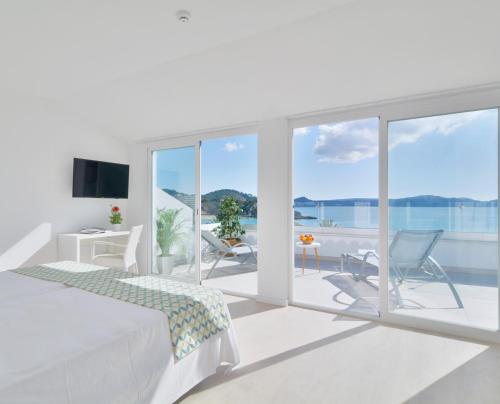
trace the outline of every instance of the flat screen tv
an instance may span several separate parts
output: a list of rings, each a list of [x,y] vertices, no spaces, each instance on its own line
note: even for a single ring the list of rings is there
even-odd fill
[[[73,171],[73,197],[92,198],[106,198],[123,199],[128,198],[129,174],[129,165],[120,164],[97,161],[74,158]]]

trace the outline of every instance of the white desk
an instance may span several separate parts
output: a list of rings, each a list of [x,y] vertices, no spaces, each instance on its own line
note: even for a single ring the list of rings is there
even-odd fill
[[[126,238],[131,233],[128,231],[107,231],[103,233],[91,234],[72,233],[70,234],[58,234],[58,252],[59,260],[63,261],[66,260],[78,262],[82,262],[83,255],[90,257],[90,246],[92,242],[97,239],[108,238]],[[88,254],[82,254],[82,245],[86,242],[88,245]]]

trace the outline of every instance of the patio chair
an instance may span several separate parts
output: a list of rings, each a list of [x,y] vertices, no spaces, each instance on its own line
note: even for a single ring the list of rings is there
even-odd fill
[[[439,263],[430,255],[443,233],[443,230],[399,230],[395,235],[389,248],[389,278],[393,286],[393,290],[396,295],[398,307],[402,305],[402,300],[398,286],[402,284],[408,278],[414,279],[431,278],[440,280],[444,279],[449,287],[459,308],[464,308],[463,304],[457,291],[449,277]],[[361,262],[361,270],[359,274],[352,274],[357,281],[363,272],[366,264],[378,266],[379,257],[374,250],[359,250],[357,254],[342,254],[342,269],[344,258],[348,262],[349,258],[353,258]]]
[[[251,255],[257,261],[256,253],[257,251],[256,247],[246,243],[239,243],[233,246],[230,245],[226,240],[220,239],[214,235],[211,231],[206,230],[202,230],[201,233],[202,238],[208,243],[211,248],[212,252],[216,257],[216,259],[207,276],[206,279],[208,279],[220,261],[224,258],[237,258],[242,256],[246,256],[240,263],[241,265],[245,263]]]

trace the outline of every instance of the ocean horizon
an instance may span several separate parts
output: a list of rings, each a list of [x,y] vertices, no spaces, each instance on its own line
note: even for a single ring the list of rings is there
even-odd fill
[[[483,207],[469,207],[465,206],[455,207],[398,207],[390,206],[389,211],[389,230],[407,229],[412,230],[443,230],[447,232],[486,233],[498,233],[498,208],[493,206]],[[321,207],[295,207],[295,210],[305,217],[315,217],[313,218],[295,219],[295,225],[311,227],[331,227],[369,229],[375,229],[379,227],[379,211],[377,206],[323,206]],[[246,217],[242,216],[239,221],[243,225],[257,225],[257,217]],[[202,224],[214,223],[213,217],[202,218]]]
[[[409,207],[389,206],[389,230],[405,229],[414,230],[442,230],[449,232],[494,233],[498,232],[498,208],[494,206],[415,207]],[[303,216],[315,217],[317,219],[295,219],[296,224],[311,227],[330,226],[348,228],[359,228],[374,229],[379,227],[379,208],[375,206],[323,206],[319,207],[294,207]]]

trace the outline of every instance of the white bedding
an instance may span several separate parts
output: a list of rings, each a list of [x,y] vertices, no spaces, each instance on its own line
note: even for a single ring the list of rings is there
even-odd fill
[[[23,276],[9,271],[0,272],[0,304],[4,301],[11,302],[15,299],[21,299],[25,297],[30,297],[35,295],[47,293],[51,291],[63,289],[68,287],[60,283],[52,282],[30,277]]]
[[[162,312],[62,285],[4,272],[0,274],[0,389],[0,404],[30,403],[83,403],[171,403],[184,394],[202,380],[215,372],[222,363],[237,364],[239,360],[236,340],[233,327],[205,341],[197,350],[178,362],[174,361],[166,315]],[[2,288],[4,282],[20,286],[17,295],[10,291],[10,299],[2,297],[7,288]]]

